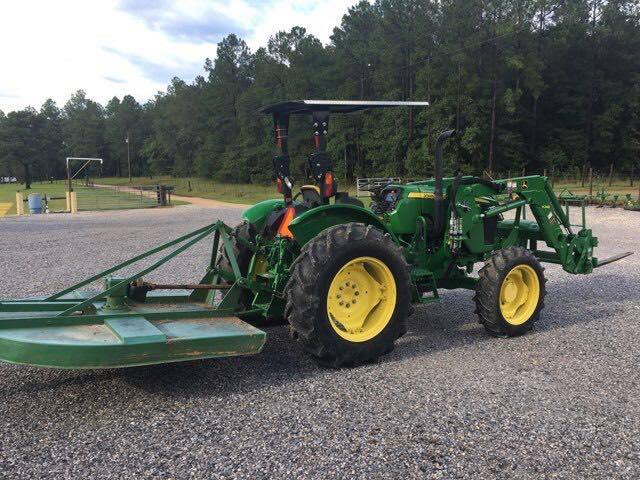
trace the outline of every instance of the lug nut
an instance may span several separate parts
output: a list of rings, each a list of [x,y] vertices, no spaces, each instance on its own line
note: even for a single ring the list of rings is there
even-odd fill
[[[359,291],[355,291],[354,294],[356,296],[360,295],[359,294]]]
[[[340,306],[344,305],[344,303],[345,302],[341,301],[339,303]]]
[[[346,308],[350,308],[350,304],[348,302],[345,306]]]

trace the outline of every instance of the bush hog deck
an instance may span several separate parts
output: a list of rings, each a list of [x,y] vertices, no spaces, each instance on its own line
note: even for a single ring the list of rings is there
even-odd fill
[[[624,257],[628,252],[602,261],[592,255],[598,242],[584,223],[573,226],[545,177],[533,176],[494,181],[470,176],[443,178],[442,144],[454,131],[442,132],[436,143],[435,179],[371,188],[373,202],[370,208],[338,189],[325,148],[330,114],[356,112],[371,108],[421,106],[425,102],[306,101],[281,102],[261,109],[273,117],[276,148],[273,164],[281,198],[260,202],[244,212],[244,221],[233,229],[219,221],[150,250],[57,293],[42,298],[0,302],[0,360],[59,368],[88,368],[119,367],[259,353],[267,337],[262,327],[287,321],[298,344],[322,364],[337,367],[371,361],[393,349],[394,342],[406,332],[411,303],[438,302],[440,289],[465,288],[474,289],[477,317],[490,334],[513,337],[529,330],[540,316],[546,291],[542,262],[555,263],[571,274],[591,274],[595,268]],[[214,238],[210,260],[199,284],[171,285],[145,282],[143,277],[197,243]],[[289,120],[292,115],[310,116],[315,148],[308,159],[311,182],[294,193],[287,144]],[[130,276],[114,276],[118,271],[162,252],[163,257]],[[99,291],[88,292],[81,289],[99,280],[105,286]],[[476,277],[472,275],[475,263],[484,262]]]

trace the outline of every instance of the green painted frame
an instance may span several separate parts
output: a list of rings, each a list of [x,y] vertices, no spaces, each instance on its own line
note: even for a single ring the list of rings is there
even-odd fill
[[[10,362],[60,368],[111,368],[258,353],[264,345],[266,333],[240,320],[237,315],[262,312],[260,310],[239,311],[238,299],[242,289],[251,288],[251,282],[243,278],[230,240],[231,228],[219,221],[170,241],[87,278],[54,294],[41,298],[0,301],[0,360]],[[217,285],[221,277],[232,283],[219,303],[215,301],[212,292],[222,289],[197,290],[186,294],[155,294],[144,297],[143,301],[129,296],[127,288],[132,283],[213,234],[212,255],[206,273],[200,283]],[[111,274],[172,247],[176,247],[151,265],[121,279],[110,278]],[[219,272],[215,266],[220,243],[228,256],[233,272]],[[101,279],[105,280],[105,288],[97,292],[82,291],[81,288]],[[118,297],[122,301],[110,302],[112,297]],[[207,292],[204,297],[197,296],[202,292]]]

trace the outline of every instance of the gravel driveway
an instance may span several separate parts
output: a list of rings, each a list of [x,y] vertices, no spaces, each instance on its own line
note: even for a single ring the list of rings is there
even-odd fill
[[[554,266],[547,266],[548,294],[543,318],[532,333],[512,340],[490,338],[476,321],[471,291],[445,291],[442,304],[416,308],[408,334],[399,341],[394,352],[376,364],[338,371],[320,369],[289,340],[285,327],[271,328],[264,352],[255,356],[118,370],[60,371],[0,364],[0,478],[115,478],[475,478],[640,478],[640,254],[598,270],[593,276],[573,277]],[[0,292],[4,298],[52,292],[142,250],[219,218],[234,224],[239,218],[239,209],[209,209],[188,206],[167,210],[90,213],[0,219]],[[589,217],[601,244],[601,256],[639,248],[640,213],[590,208]],[[206,245],[160,273],[168,280],[198,280],[207,259]]]

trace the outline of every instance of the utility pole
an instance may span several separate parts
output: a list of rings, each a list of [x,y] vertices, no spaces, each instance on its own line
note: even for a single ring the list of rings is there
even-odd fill
[[[614,164],[613,163],[610,165],[609,180],[608,182],[609,186],[612,186],[614,168]]]
[[[131,173],[130,151],[130,144],[129,131],[127,131],[127,135],[125,141],[127,145],[127,152],[128,172],[128,178],[130,184],[132,180]]]

